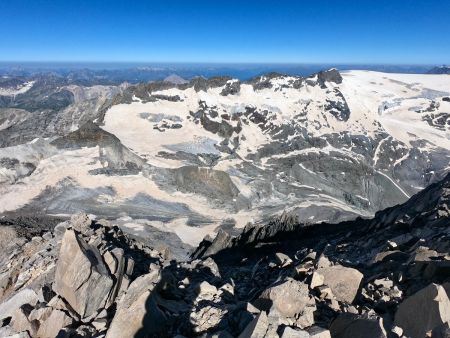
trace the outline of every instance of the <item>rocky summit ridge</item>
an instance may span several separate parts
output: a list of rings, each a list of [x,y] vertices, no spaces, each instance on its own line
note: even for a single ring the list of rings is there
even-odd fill
[[[112,222],[92,219],[85,214],[77,214],[53,227],[42,227],[38,224],[32,225],[35,237],[22,237],[22,221],[1,220],[0,287],[0,337],[229,337],[400,338],[449,337],[450,309],[450,174],[400,205],[380,211],[371,219],[359,219],[338,224],[301,224],[294,218],[285,215],[265,226],[250,225],[237,237],[220,232],[215,239],[206,238],[192,254],[193,259],[174,261],[169,256],[126,234]]]

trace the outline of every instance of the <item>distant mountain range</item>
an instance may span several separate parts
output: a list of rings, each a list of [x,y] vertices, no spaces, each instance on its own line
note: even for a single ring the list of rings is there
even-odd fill
[[[426,73],[430,74],[450,74],[450,67],[448,66],[438,66],[433,68]]]
[[[135,83],[153,81],[160,81],[170,76],[175,75],[187,80],[197,77],[203,77],[207,78],[226,75],[241,80],[248,80],[254,77],[273,72],[294,76],[306,76],[324,69],[336,68],[340,70],[350,70],[354,69],[375,71],[391,73],[427,73],[434,65],[387,65],[378,64],[374,65],[354,64],[203,64],[189,63],[169,64],[165,63],[159,64],[111,63],[80,63],[76,64],[64,63],[0,63],[0,75],[30,77],[44,74],[62,78],[74,84],[83,85],[117,85],[123,82]]]

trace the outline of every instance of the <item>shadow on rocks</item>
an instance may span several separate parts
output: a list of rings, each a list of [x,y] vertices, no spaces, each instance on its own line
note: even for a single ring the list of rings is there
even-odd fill
[[[159,280],[145,301],[145,313],[142,319],[142,328],[135,333],[134,338],[155,337],[161,338],[166,337],[237,337],[254,317],[246,309],[246,303],[236,298],[232,281],[221,278],[221,270],[211,258],[205,261],[195,260],[191,262],[179,263],[172,261],[161,269],[159,276]]]

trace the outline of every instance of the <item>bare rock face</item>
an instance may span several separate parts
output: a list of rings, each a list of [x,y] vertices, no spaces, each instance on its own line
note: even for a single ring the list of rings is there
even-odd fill
[[[107,333],[107,338],[134,337],[143,337],[151,333],[156,333],[161,331],[164,326],[165,319],[163,314],[157,307],[154,296],[152,296],[152,292],[160,277],[159,270],[155,270],[136,279],[129,287],[127,291],[118,302],[116,314]]]
[[[14,312],[22,306],[26,304],[36,304],[38,300],[37,294],[32,290],[28,289],[24,289],[14,295],[9,299],[0,305],[0,320],[2,320],[13,315]]]
[[[63,297],[78,314],[83,318],[89,317],[95,314],[98,309],[104,308],[108,300],[113,285],[113,281],[110,276],[108,270],[98,249],[88,244],[76,234],[74,230],[67,230],[63,238],[62,242],[60,255],[56,271],[54,291]]]
[[[330,329],[332,338],[386,338],[387,336],[385,331],[381,324],[380,320],[368,318],[361,317],[353,314],[346,313],[340,315],[332,324]]]
[[[39,327],[39,322],[35,320],[30,320],[28,317],[30,313],[33,308],[31,305],[27,304],[20,308],[15,311],[12,317],[11,323],[10,324],[16,332],[24,332],[24,331],[28,332],[33,336],[35,336]]]
[[[240,334],[238,338],[265,338],[268,336],[266,335],[269,325],[269,324],[267,316],[265,312],[261,312],[258,316],[255,317],[253,321],[249,323],[242,333]]]
[[[281,338],[310,338],[310,336],[308,332],[303,330],[296,330],[289,327],[286,327],[284,330],[282,335]]]
[[[309,289],[307,285],[301,282],[299,282],[293,279],[287,279],[286,281],[278,285],[273,286],[265,290],[254,304],[263,309],[273,305],[279,313],[281,315],[287,318],[294,318],[298,315],[302,314],[308,306],[315,306],[315,301],[309,294]]]
[[[328,70],[319,72],[318,75],[318,80],[321,84],[328,81],[329,82],[333,82],[337,84],[343,83],[342,82],[342,77],[337,69],[330,69]]]
[[[363,276],[364,275],[357,270],[352,268],[344,267],[339,265],[335,265],[330,267],[320,268],[316,271],[317,277],[322,276],[322,278],[317,278],[323,280],[323,284],[324,284],[330,287],[336,299],[343,302],[352,303],[356,296],[358,292]]]
[[[59,333],[63,328],[72,324],[73,323],[73,319],[63,311],[55,309],[51,312],[49,317],[41,324],[37,333],[37,337],[44,338],[48,338],[57,337]]]
[[[450,301],[447,293],[443,286],[435,284],[430,284],[405,300],[400,304],[395,315],[395,324],[403,329],[405,335],[412,338],[420,338],[425,337],[426,333],[435,329],[446,323],[450,323]]]
[[[312,327],[308,329],[308,332],[310,336],[310,338],[332,338],[330,334],[330,331],[320,327]]]
[[[88,215],[84,213],[80,213],[72,216],[70,220],[71,227],[76,231],[84,234],[86,232],[90,229],[90,226],[92,222]]]

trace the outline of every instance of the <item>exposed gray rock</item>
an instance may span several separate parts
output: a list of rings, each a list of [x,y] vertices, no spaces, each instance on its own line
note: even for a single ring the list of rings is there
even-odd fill
[[[400,304],[395,315],[395,324],[403,329],[404,334],[409,337],[414,338],[425,337],[426,333],[446,323],[450,323],[450,301],[447,293],[443,286],[435,284],[431,284],[409,297]]]
[[[62,296],[79,315],[83,318],[92,316],[100,309],[106,306],[114,283],[109,274],[108,269],[105,265],[98,249],[88,244],[72,230],[67,230],[62,240],[61,249],[56,272],[54,288],[55,292]]]
[[[312,328],[308,328],[307,330],[308,334],[309,332],[310,338],[332,338],[329,330],[319,327],[310,327]]]
[[[154,270],[147,274],[139,277],[131,283],[127,291],[117,303],[117,310],[106,336],[107,338],[138,337],[150,334],[154,334],[160,332],[164,332],[165,328],[165,318],[163,314],[156,304],[155,296],[152,292],[159,281],[160,275],[160,270]]]
[[[54,309],[48,318],[44,321],[43,321],[39,327],[39,331],[37,332],[37,336],[41,338],[52,338],[57,337],[60,332],[63,328],[72,324],[74,320],[64,312],[60,310]]]
[[[23,305],[21,308],[17,309],[14,313],[10,324],[13,329],[17,332],[22,332],[26,331],[32,336],[36,335],[39,328],[39,322],[35,320],[29,320],[28,316],[32,308],[32,305]]]
[[[83,234],[84,234],[90,230],[90,226],[92,222],[88,215],[84,213],[80,213],[80,214],[73,215],[70,220],[70,224],[73,229]]]
[[[356,296],[358,292],[363,276],[358,270],[351,268],[344,267],[339,265],[324,268],[320,268],[313,274],[317,274],[317,276],[323,276],[322,280],[324,284],[330,287],[336,299],[343,302],[352,303]]]
[[[33,290],[29,289],[22,289],[22,290],[12,295],[12,297],[7,300],[0,305],[0,321],[8,317],[12,317],[15,311],[19,309],[22,305],[27,304],[35,305],[38,300],[38,296]]]
[[[3,337],[8,338],[30,338],[30,337],[29,333],[25,331],[26,332],[21,332],[16,334],[6,335]]]
[[[242,333],[240,334],[238,338],[270,338],[266,335],[269,325],[267,316],[265,312],[262,312],[256,316],[253,320],[253,321],[249,323]]]
[[[387,336],[385,331],[380,320],[376,319],[372,319],[360,317],[355,315],[345,313],[338,316],[336,320],[334,320],[330,328],[331,337],[336,338],[386,338]]]
[[[309,332],[301,330],[296,330],[290,327],[285,327],[285,328],[281,337],[282,338],[310,338]]]
[[[333,82],[337,84],[339,84],[343,81],[342,77],[337,69],[333,68],[325,71],[320,71],[318,74],[318,81],[321,83],[328,82]]]
[[[31,321],[36,320],[40,322],[44,322],[52,313],[53,310],[52,307],[39,307],[41,308],[36,308],[31,311],[28,317],[29,320]]]
[[[286,255],[282,253],[276,253],[275,256],[277,262],[280,266],[284,267],[289,265],[293,262],[292,261],[289,256]]]
[[[292,318],[302,314],[307,307],[315,304],[314,299],[309,294],[309,290],[307,285],[301,282],[299,282],[293,279],[288,279],[282,283],[270,287],[263,292],[255,303],[256,306],[262,309],[266,309],[273,305],[283,317]]]

